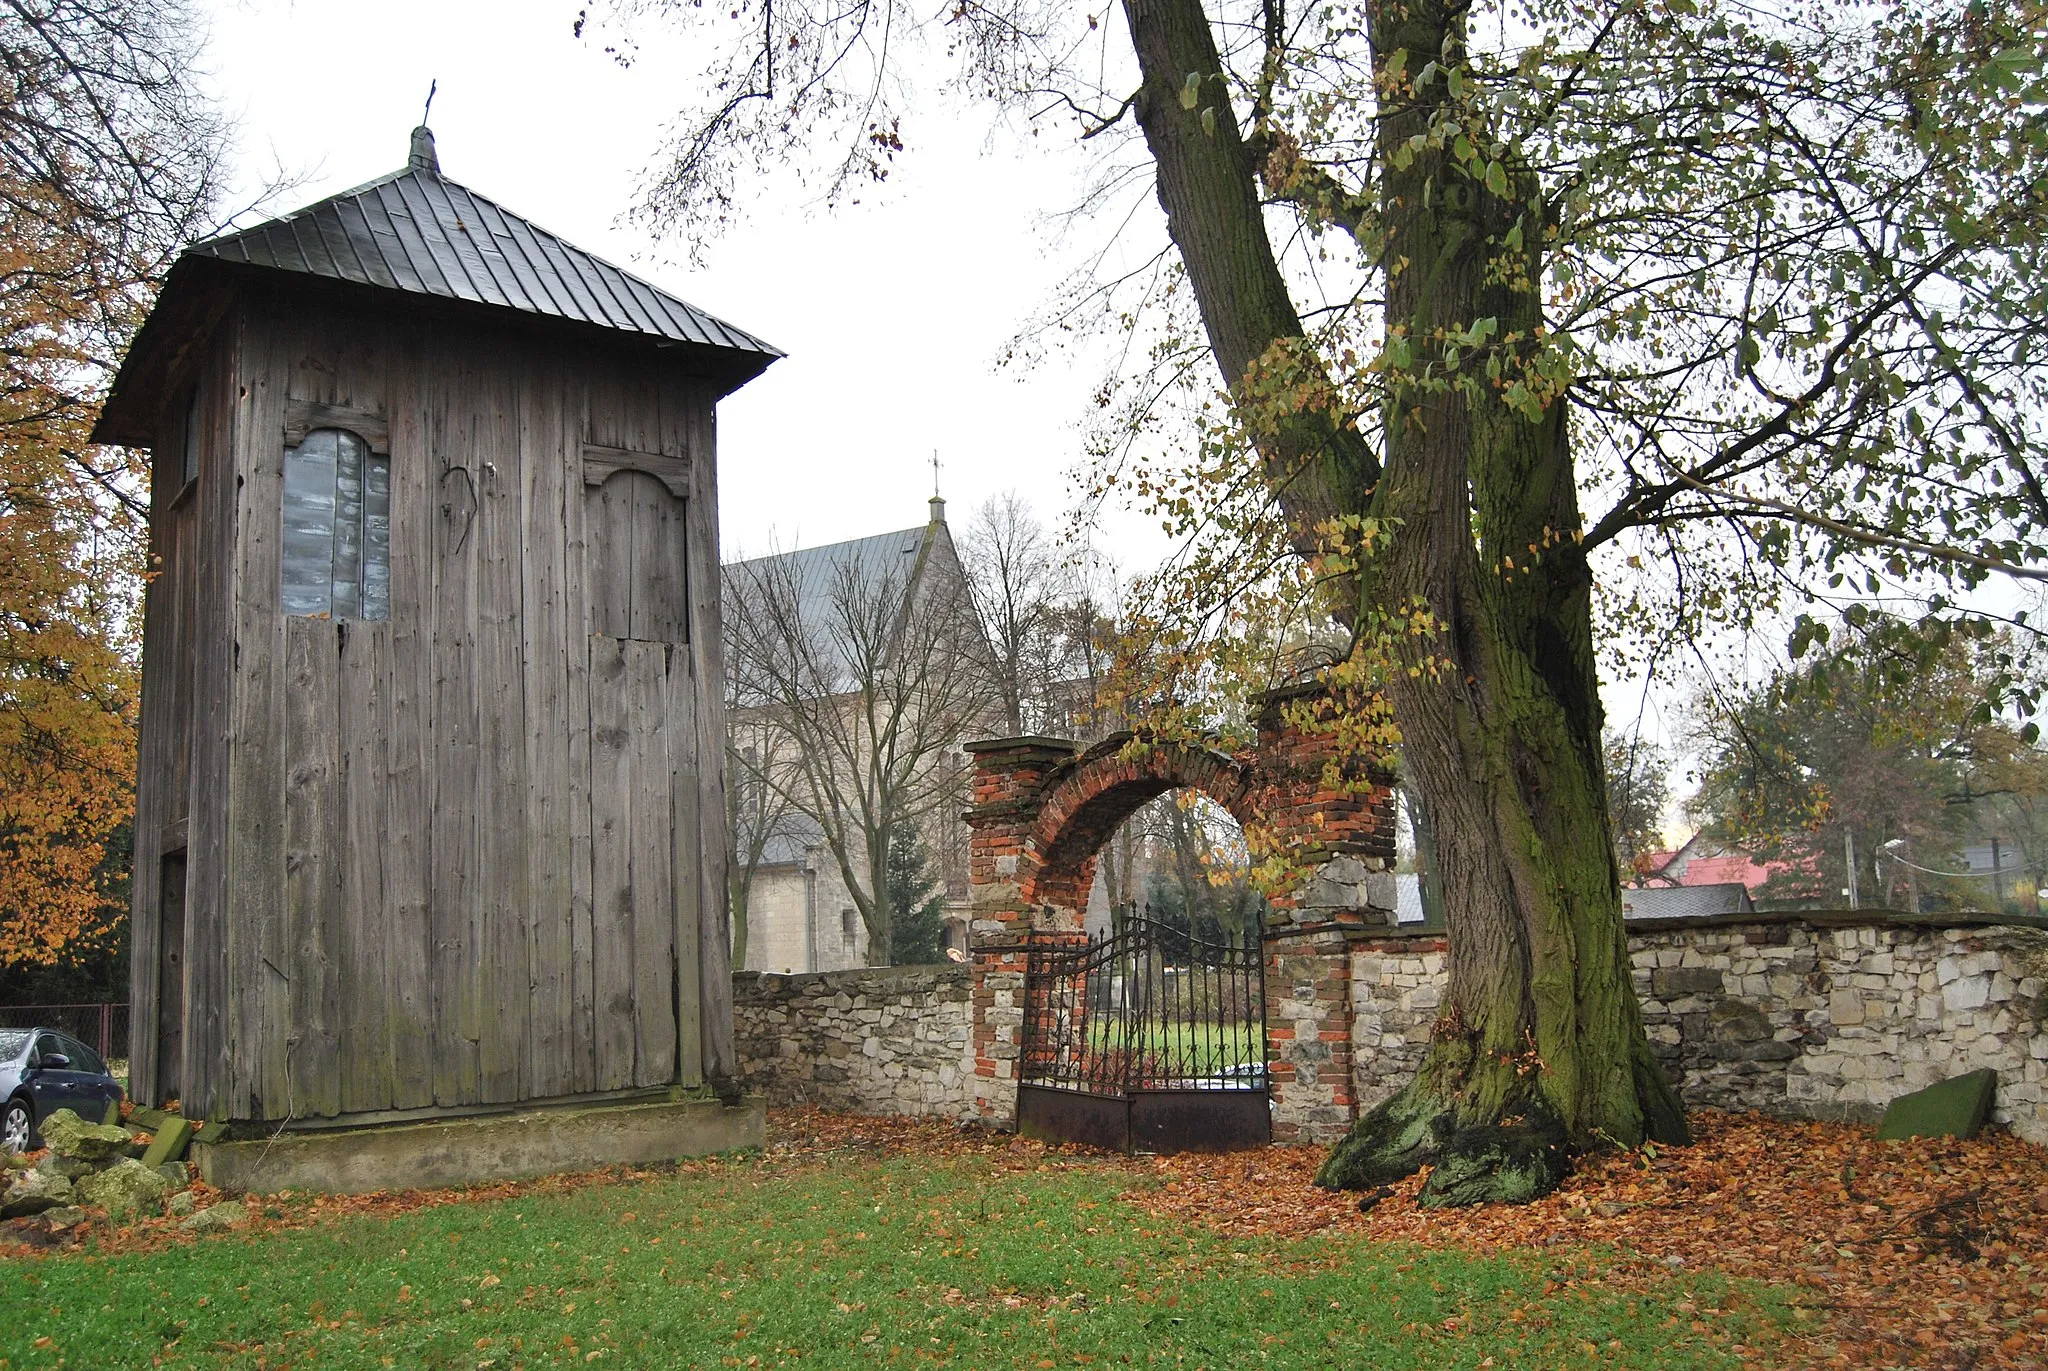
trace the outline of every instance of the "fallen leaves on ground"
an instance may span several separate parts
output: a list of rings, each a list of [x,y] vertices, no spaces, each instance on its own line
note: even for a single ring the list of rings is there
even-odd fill
[[[1818,1328],[1780,1349],[1787,1364],[1955,1368],[2048,1366],[2048,1153],[2000,1132],[1969,1142],[1927,1139],[1879,1143],[1870,1128],[1695,1111],[1693,1146],[1585,1158],[1558,1192],[1532,1204],[1450,1211],[1422,1209],[1414,1202],[1422,1177],[1410,1178],[1361,1213],[1359,1195],[1318,1190],[1310,1183],[1326,1149],[1288,1146],[1219,1156],[1187,1155],[1154,1159],[1159,1187],[1133,1190],[1128,1199],[1154,1212],[1243,1234],[1353,1233],[1392,1240],[1493,1250],[1597,1243],[1634,1255],[1637,1277],[1649,1280],[1657,1266],[1721,1272],[1797,1290],[1792,1302],[1819,1315]]]

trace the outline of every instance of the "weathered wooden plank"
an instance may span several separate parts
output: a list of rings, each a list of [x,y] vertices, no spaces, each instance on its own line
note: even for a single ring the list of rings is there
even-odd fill
[[[588,553],[585,519],[586,496],[578,482],[565,482],[563,506],[566,550],[564,596],[567,738],[567,816],[570,832],[570,1056],[571,1090],[580,1093],[595,1089],[596,1047],[592,909],[593,856],[591,797],[592,770],[589,636],[592,632],[585,583]],[[585,368],[564,368],[564,422],[568,429],[564,448],[571,451],[587,429]]]
[[[390,437],[388,417],[382,406],[342,405],[319,401],[293,398],[287,402],[282,443],[285,447],[296,446],[311,431],[322,428],[346,429],[364,439],[373,452],[390,453]],[[397,330],[381,330],[380,343]]]
[[[389,1025],[388,1066],[393,1109],[413,1109],[433,1104],[433,941],[429,895],[429,768],[435,751],[427,729],[427,714],[433,695],[433,654],[428,651],[435,604],[433,577],[439,496],[434,477],[439,465],[429,448],[417,339],[393,329],[389,420],[392,442],[391,617],[390,621],[388,803],[383,848],[386,904],[390,915],[385,951],[385,1009]]]
[[[129,1088],[133,1097],[152,1103],[167,1097],[157,1073],[159,1036],[177,1041],[183,1022],[173,1025],[160,1018],[164,890],[163,833],[173,789],[171,770],[174,735],[190,726],[190,712],[173,712],[173,696],[181,679],[189,679],[191,645],[179,613],[193,570],[187,540],[179,536],[191,521],[192,500],[176,511],[168,507],[183,482],[172,475],[171,443],[183,436],[162,425],[153,450],[149,550],[158,575],[145,589],[143,605],[144,642],[138,729],[136,807],[131,888],[130,961],[131,1038]]]
[[[633,719],[626,641],[595,634],[589,638],[590,788],[592,872],[592,928],[594,1089],[607,1090],[630,1086],[634,1073],[634,892],[631,853]]]
[[[186,875],[186,993],[181,1036],[184,1050],[178,1095],[188,1118],[226,1119],[230,1103],[227,1056],[230,1028],[227,864],[230,780],[229,740],[234,695],[233,648],[236,621],[229,598],[235,585],[234,531],[246,436],[261,400],[243,381],[252,366],[268,359],[255,355],[245,314],[228,318],[220,343],[197,362],[210,394],[204,421],[206,444],[199,486],[192,498],[195,532],[190,555],[190,630],[192,679],[180,688],[189,703],[189,724],[178,740],[188,774],[190,805]]]
[[[633,537],[631,636],[643,640],[680,643],[688,640],[686,502],[671,495],[666,488],[639,472],[624,478],[631,482]]]
[[[572,476],[576,454],[562,396],[563,375],[560,366],[542,362],[526,368],[519,405],[518,462],[524,487],[523,582],[525,765],[529,794],[526,821],[530,867],[528,970],[529,1094],[539,1099],[572,1093],[573,990],[570,810],[566,663],[571,643],[581,652],[584,636],[571,633],[565,617],[565,583],[569,576],[565,507],[572,494],[580,509],[582,490]]]
[[[582,473],[584,482],[601,486],[611,475],[624,470],[640,471],[655,476],[675,497],[687,497],[690,465],[686,458],[650,452],[638,452],[591,443],[583,445]]]
[[[669,653],[664,711],[667,719],[671,875],[670,942],[674,950],[675,982],[673,991],[676,1037],[676,1080],[691,1087],[702,1083],[701,892],[698,881],[699,851],[696,681],[686,648],[677,647]]]
[[[479,698],[482,724],[478,810],[482,933],[478,941],[484,990],[479,1066],[481,1099],[491,1103],[526,1097],[529,926],[532,908],[526,727],[523,682],[523,492],[517,427],[518,362],[502,350],[481,370],[474,398],[481,469],[477,577]]]
[[[636,1046],[634,1085],[646,1086],[671,1083],[676,1075],[676,1040],[673,847],[667,675],[670,649],[667,644],[631,641],[626,644],[630,741],[628,750],[632,916],[634,1033]]]
[[[585,487],[584,502],[587,541],[585,587],[592,632],[620,639],[633,637],[632,620],[634,546],[633,489],[637,476],[627,472],[597,487]]]
[[[345,766],[346,825],[338,922],[339,962],[329,984],[339,989],[342,1030],[341,1110],[352,1114],[392,1108],[393,1014],[388,999],[387,967],[393,924],[386,886],[390,834],[389,781],[392,746],[391,719],[387,695],[390,677],[390,623],[361,621],[341,625],[340,677],[337,706]]]
[[[476,673],[475,565],[479,551],[476,530],[481,460],[467,398],[474,385],[474,368],[450,339],[435,334],[423,350],[431,453],[437,454],[433,583],[434,629],[428,650],[432,665],[429,855],[433,1009],[432,1100],[442,1106],[478,1102],[478,1040],[481,1030],[476,869],[479,724]]]
[[[334,942],[342,904],[346,803],[338,709],[337,636],[346,626],[326,620],[289,616],[285,621],[282,746],[285,775],[283,818],[283,907],[285,959],[275,964],[287,981],[289,1010],[285,1089],[269,1104],[274,1117],[332,1116],[341,1109],[341,1024],[334,1016],[341,1001],[334,984],[342,973],[343,949]]]
[[[661,396],[663,423],[680,438],[692,458],[692,496],[687,505],[690,629],[689,653],[696,686],[696,752],[700,1010],[703,1068],[707,1079],[736,1082],[740,1071],[734,1046],[731,1007],[731,948],[726,876],[728,857],[725,799],[725,728],[717,510],[714,412],[710,395],[700,384],[672,380]]]
[[[228,942],[224,984],[208,990],[228,1004],[228,1077],[224,1105],[228,1117],[246,1119],[284,1118],[290,1107],[290,950],[284,916],[282,844],[285,781],[282,703],[286,616],[279,610],[282,394],[298,339],[278,311],[266,308],[251,312],[245,349],[246,424],[238,426],[232,572],[225,603],[232,607],[232,677],[228,732],[225,859],[219,912]]]

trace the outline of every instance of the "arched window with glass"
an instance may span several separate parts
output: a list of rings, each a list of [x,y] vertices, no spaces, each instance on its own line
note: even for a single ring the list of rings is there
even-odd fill
[[[388,455],[375,453],[361,436],[344,428],[317,428],[285,452],[283,477],[282,602],[286,614],[383,621],[389,615],[390,465]]]

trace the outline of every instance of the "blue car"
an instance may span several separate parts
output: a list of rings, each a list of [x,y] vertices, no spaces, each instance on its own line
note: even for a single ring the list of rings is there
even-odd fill
[[[96,1123],[104,1117],[108,1104],[121,1102],[124,1092],[98,1053],[75,1038],[58,1030],[0,1028],[0,1113],[0,1145],[19,1154],[42,1146],[37,1126],[54,1111],[68,1107],[85,1120]]]

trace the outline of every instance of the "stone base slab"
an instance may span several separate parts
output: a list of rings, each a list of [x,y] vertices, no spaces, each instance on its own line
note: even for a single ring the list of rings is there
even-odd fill
[[[207,1183],[224,1191],[267,1193],[288,1189],[344,1194],[450,1187],[624,1164],[649,1164],[763,1145],[765,1134],[765,1103],[751,1095],[732,1107],[713,1100],[538,1109],[503,1115],[313,1133],[288,1133],[272,1139],[193,1144],[192,1156]]]

